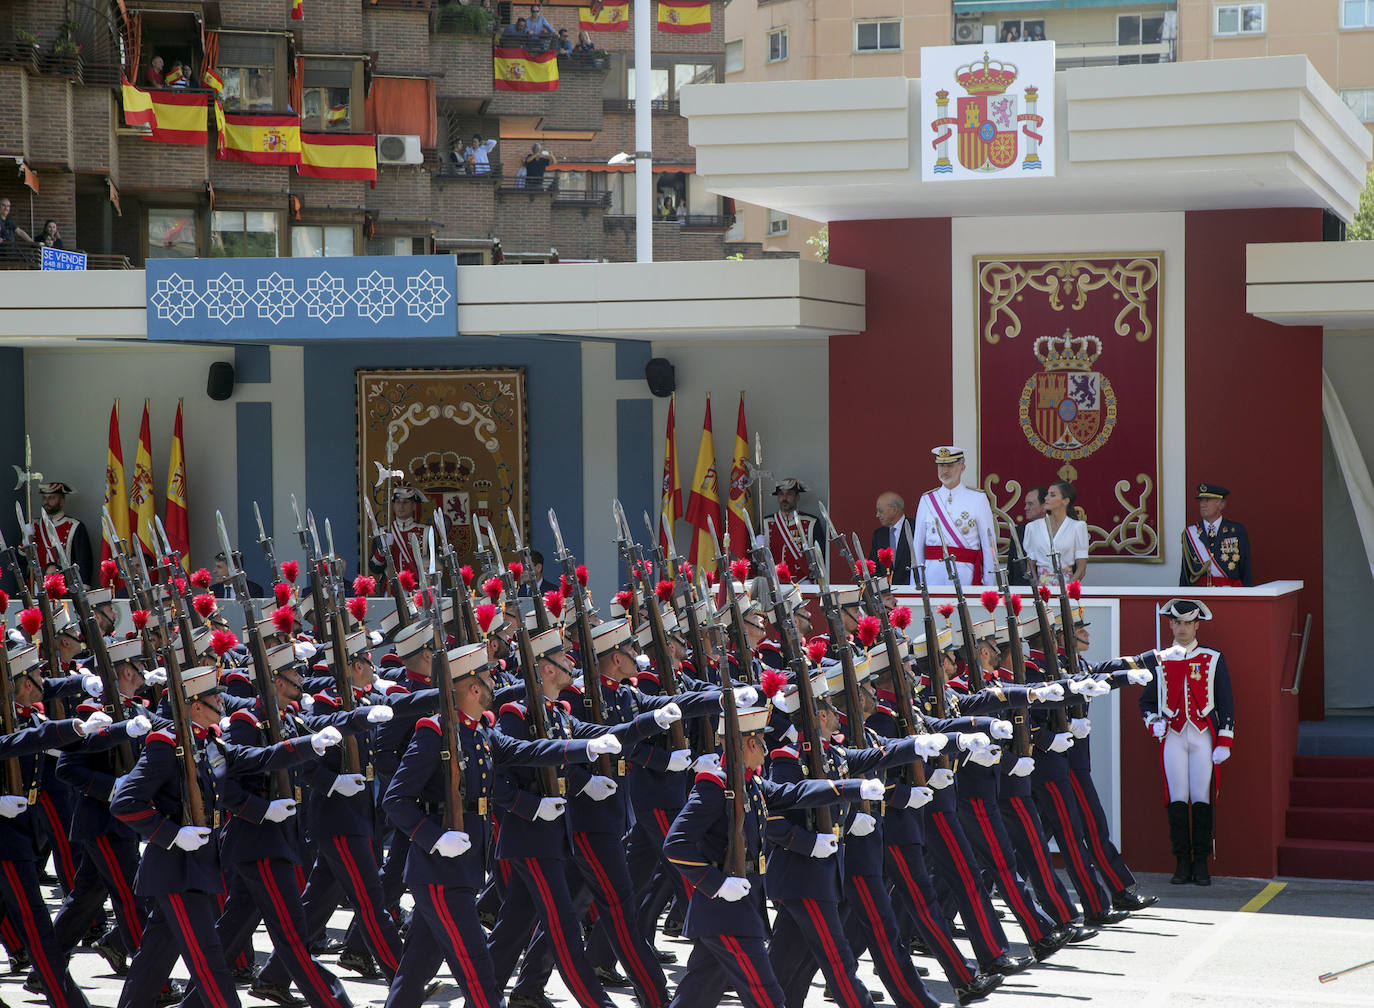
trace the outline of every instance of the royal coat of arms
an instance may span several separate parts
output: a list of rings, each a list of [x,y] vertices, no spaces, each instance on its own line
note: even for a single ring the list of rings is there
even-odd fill
[[[1105,444],[1117,423],[1117,405],[1111,381],[1091,368],[1103,351],[1101,341],[1095,336],[1076,337],[1067,331],[1060,337],[1041,336],[1034,345],[1034,353],[1044,367],[1025,382],[1020,401],[1020,424],[1029,443],[1047,457],[1069,461],[1087,457]]]

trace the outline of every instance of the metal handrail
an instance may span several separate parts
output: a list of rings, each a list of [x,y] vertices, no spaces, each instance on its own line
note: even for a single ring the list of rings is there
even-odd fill
[[[1297,659],[1293,684],[1290,688],[1281,688],[1281,691],[1295,696],[1299,693],[1304,671],[1305,661],[1313,618],[1312,613],[1308,613],[1305,619],[1303,631],[1299,633],[1290,633],[1290,638],[1301,637],[1301,643]]]

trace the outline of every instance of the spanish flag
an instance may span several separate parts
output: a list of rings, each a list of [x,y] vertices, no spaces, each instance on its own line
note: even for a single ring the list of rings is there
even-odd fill
[[[164,76],[164,81],[166,86],[170,87],[182,80],[185,75],[179,66],[174,66],[168,70]]]
[[[717,543],[711,533],[712,524],[718,533],[721,526],[720,500],[718,492],[710,402],[708,394],[704,423],[685,517],[694,529],[689,559],[694,566],[709,562],[716,552]]]
[[[301,160],[297,170],[299,175],[322,178],[376,181],[376,139],[374,134],[322,133],[301,133]]]
[[[122,80],[122,100],[126,125],[131,126],[145,125],[153,126],[157,123],[151,98],[148,92],[134,86],[126,80]]]
[[[737,420],[737,431],[735,440],[727,503],[727,526],[730,536],[732,553],[744,559],[749,559],[751,545],[748,534],[749,521],[748,514],[754,503],[752,472],[749,462],[749,449],[744,404],[744,393],[741,391]]]
[[[151,456],[151,442],[149,416],[149,401],[145,399],[134,469],[133,481],[129,488],[129,509],[134,522],[133,531],[144,554],[156,558],[158,554],[155,544],[154,520],[155,516],[155,495]]]
[[[175,551],[181,555],[182,565],[186,572],[190,573],[189,542],[189,524],[187,498],[187,483],[183,436],[182,401],[179,399],[175,419],[166,491],[164,528],[169,542]]]
[[[666,556],[671,555],[669,547],[669,532],[676,538],[675,523],[682,515],[682,495],[679,481],[675,442],[675,393],[670,400],[665,437],[664,460],[661,495],[659,540]]]
[[[225,142],[221,158],[259,164],[296,165],[301,164],[301,136],[299,116],[259,115],[225,112],[224,117]]]
[[[180,91],[158,91],[150,95],[154,116],[152,123],[154,139],[164,143],[187,144],[205,144],[208,136],[207,121],[207,95]]]
[[[663,32],[672,33],[708,33],[711,29],[711,0],[658,0],[658,29]]]
[[[627,29],[630,23],[629,0],[594,0],[590,7],[579,7],[579,29],[589,31],[622,31]]]
[[[210,68],[205,68],[202,74],[202,83],[209,90],[213,92],[217,97],[221,95],[224,89],[224,83],[220,75],[214,70]]]
[[[129,504],[122,451],[119,418],[119,400],[115,398],[110,417],[107,456],[106,483],[104,503],[109,512],[116,534],[127,543],[129,536]],[[102,527],[101,562],[115,558],[113,544],[105,534]],[[117,583],[122,586],[122,580],[116,578]]]
[[[493,90],[520,91],[553,91],[559,88],[559,74],[555,49],[538,53],[531,53],[522,48],[511,48],[496,46],[493,50]]]
[[[292,0],[291,18],[294,20],[303,20],[303,0]]]
[[[326,121],[331,124],[346,121],[349,116],[349,110],[347,104],[331,106],[326,115]]]

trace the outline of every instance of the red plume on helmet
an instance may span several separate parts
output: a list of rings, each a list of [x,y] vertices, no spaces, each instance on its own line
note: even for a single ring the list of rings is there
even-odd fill
[[[474,614],[479,627],[484,634],[488,632],[493,622],[497,612],[497,608],[494,604],[484,603],[475,607]]]
[[[566,598],[572,595],[574,589],[572,584],[568,579],[566,574],[560,574],[559,590],[561,595]]]
[[[575,567],[575,575],[579,585],[586,587],[588,578],[588,570],[586,566],[580,564]]]
[[[470,565],[463,565],[460,569],[460,575],[466,586],[471,586],[475,577],[475,573],[473,569]]]
[[[714,570],[709,570],[709,568],[704,575],[709,586],[713,586],[717,584],[718,580],[718,573]]]
[[[212,582],[212,577],[207,568],[201,568],[190,574],[190,583],[194,586],[202,591],[208,590]]]
[[[554,619],[558,619],[562,616],[564,605],[563,595],[555,589],[544,593],[543,598],[545,608]]]
[[[517,583],[519,582],[523,574],[524,567],[523,563],[516,561],[512,561],[507,564],[508,569]]]
[[[221,658],[229,651],[239,646],[239,639],[234,633],[228,630],[219,629],[212,632],[210,639],[211,649]]]
[[[295,584],[299,574],[299,562],[287,560],[281,564],[282,575],[290,583]]]
[[[292,587],[288,582],[277,582],[273,587],[273,593],[279,607],[287,605],[291,599],[292,591]]]
[[[667,579],[663,579],[658,582],[655,587],[655,593],[660,601],[666,603],[671,600],[674,590],[674,582]]]
[[[1023,598],[1019,595],[1011,595],[1011,606],[1014,614],[1018,616],[1021,612],[1023,607]]]
[[[10,599],[7,593],[0,589],[0,619],[2,619],[6,611],[7,611]]]
[[[136,631],[141,631],[147,627],[150,617],[148,610],[135,610],[131,612],[131,620]]]
[[[732,561],[729,566],[730,575],[734,580],[743,581],[748,578],[750,571],[750,565],[748,560],[741,560]]]
[[[775,573],[777,578],[780,583],[790,583],[792,579],[792,575],[789,567],[786,562],[778,562],[775,567]]]
[[[829,642],[822,637],[818,636],[812,638],[806,645],[807,656],[813,664],[819,665],[829,650]]]
[[[100,561],[100,578],[102,587],[110,587],[116,581],[118,566],[115,560],[110,559]]]
[[[1039,595],[1042,600],[1048,602],[1051,596],[1051,593],[1049,587],[1045,585],[1040,585],[1038,588]]]
[[[403,591],[408,593],[413,592],[417,584],[415,574],[408,569],[404,568],[397,573],[397,580]]]
[[[878,618],[871,616],[863,616],[858,620],[856,634],[862,645],[866,648],[872,646],[881,632],[881,622]]]
[[[943,603],[937,607],[936,612],[948,622],[955,610],[955,606],[950,603]]]
[[[292,607],[284,605],[279,607],[272,612],[271,618],[278,633],[283,634],[290,634],[294,626],[296,617]]]
[[[627,612],[634,607],[634,593],[629,590],[623,590],[616,593],[615,597],[615,601],[621,608]]]
[[[878,550],[877,555],[878,562],[884,569],[889,570],[893,568],[895,553],[892,548],[883,548]]]
[[[1074,580],[1067,583],[1065,590],[1069,598],[1074,601],[1081,599],[1082,590],[1081,581]]]
[[[65,595],[67,588],[65,577],[60,573],[56,573],[48,575],[44,579],[44,588],[47,595],[52,599],[59,599]]]
[[[497,577],[491,577],[484,581],[482,587],[484,593],[492,602],[496,602],[500,598],[503,587],[501,579]]]
[[[361,623],[365,620],[368,607],[368,597],[365,595],[357,595],[347,600],[346,605],[349,612],[355,620]]]
[[[40,632],[43,624],[43,618],[41,609],[35,607],[22,610],[18,615],[19,624],[26,635],[32,640]]]
[[[683,560],[680,565],[680,569],[684,578],[689,582],[692,580],[694,573],[694,569],[691,563]]]
[[[865,559],[861,561],[865,566],[868,576],[873,576],[877,570],[877,564],[872,560]]]
[[[760,682],[760,690],[765,696],[775,697],[787,687],[787,675],[778,669],[768,668],[763,671]]]
[[[981,592],[980,601],[984,607],[990,614],[995,612],[1001,601],[1001,597],[998,591],[994,589],[989,589]]]
[[[427,608],[429,603],[433,601],[433,591],[416,591],[412,596],[412,601],[417,610]]]
[[[370,596],[374,594],[378,583],[374,577],[367,575],[359,575],[354,579],[353,586],[353,592],[355,596]]]
[[[198,614],[203,618],[208,618],[211,613],[215,611],[216,607],[216,599],[211,593],[203,593],[194,597],[193,602],[193,607]]]
[[[913,616],[911,609],[907,607],[897,607],[890,613],[889,618],[891,625],[900,630],[905,628],[912,622]]]

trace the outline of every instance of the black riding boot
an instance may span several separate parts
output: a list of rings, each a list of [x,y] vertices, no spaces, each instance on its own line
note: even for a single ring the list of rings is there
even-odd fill
[[[1189,807],[1187,802],[1177,801],[1168,803],[1167,810],[1172,851],[1176,859],[1176,869],[1171,879],[1171,884],[1180,885],[1193,881],[1192,856],[1189,827]]]
[[[1193,803],[1192,808],[1192,879],[1195,885],[1209,886],[1211,881],[1208,869],[1208,860],[1212,851],[1212,845],[1214,825],[1213,818],[1213,806],[1209,803]]]

